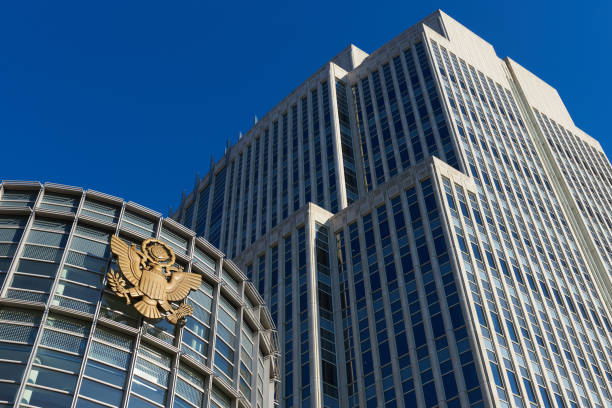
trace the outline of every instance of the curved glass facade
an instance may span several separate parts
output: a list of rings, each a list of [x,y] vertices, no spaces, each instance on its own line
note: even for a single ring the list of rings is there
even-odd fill
[[[277,341],[271,317],[256,289],[242,272],[219,251],[192,231],[153,211],[108,195],[60,185],[4,181],[0,188],[0,406],[41,407],[272,407],[275,399]],[[134,308],[106,287],[106,271],[119,269],[110,251],[109,240],[114,233],[128,243],[140,244],[144,239],[155,237],[168,244],[176,254],[176,263],[186,271],[202,274],[200,289],[191,292],[186,301],[194,310],[181,328],[162,320],[143,319]]]

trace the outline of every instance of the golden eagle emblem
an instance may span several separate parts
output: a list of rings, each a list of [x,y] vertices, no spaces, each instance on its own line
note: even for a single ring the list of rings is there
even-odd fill
[[[175,254],[168,245],[156,239],[148,239],[143,242],[141,251],[136,245],[129,246],[117,236],[113,235],[110,242],[111,251],[117,258],[120,270],[122,274],[132,286],[128,288],[124,279],[120,274],[112,270],[108,274],[108,279],[112,290],[117,296],[125,298],[127,305],[131,303],[132,298],[143,297],[133,305],[146,318],[157,319],[164,317],[172,324],[183,322],[185,317],[192,314],[192,307],[183,303],[176,308],[168,302],[181,301],[186,298],[191,290],[197,290],[200,286],[202,278],[199,274],[183,272],[182,267],[173,266],[175,262]],[[160,307],[165,313],[160,312]]]

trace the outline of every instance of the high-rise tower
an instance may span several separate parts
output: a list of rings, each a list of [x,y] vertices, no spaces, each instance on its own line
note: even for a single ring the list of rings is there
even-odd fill
[[[612,168],[599,143],[576,127],[555,90],[511,59],[500,60],[492,46],[439,10],[370,55],[350,45],[283,100],[236,143],[183,200],[175,218],[225,251],[253,280],[269,306],[278,330],[281,352],[281,406],[348,407],[442,406],[612,407],[611,288]]]

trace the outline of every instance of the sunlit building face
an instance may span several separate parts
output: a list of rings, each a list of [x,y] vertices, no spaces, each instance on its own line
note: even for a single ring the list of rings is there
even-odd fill
[[[278,331],[280,347],[280,405],[284,407],[394,407],[398,406],[441,407],[604,407],[612,405],[611,312],[612,168],[599,143],[576,127],[555,90],[511,59],[500,60],[491,45],[439,10],[369,55],[351,44],[279,103],[238,140],[184,199],[172,217],[219,247],[245,271],[267,303]]]

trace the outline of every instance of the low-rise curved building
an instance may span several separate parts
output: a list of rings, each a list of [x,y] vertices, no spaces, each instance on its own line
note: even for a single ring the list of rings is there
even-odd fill
[[[0,406],[77,407],[273,407],[275,398],[277,341],[271,317],[256,289],[242,272],[218,250],[190,230],[156,212],[119,198],[89,190],[47,183],[3,181],[0,188]],[[140,315],[130,298],[117,296],[107,283],[109,271],[123,271],[123,263],[113,258],[110,241],[113,235],[138,249],[145,240],[155,238],[176,257],[173,270],[202,275],[201,286],[190,292],[184,303],[191,307],[191,314],[175,325],[164,319],[147,319]]]

